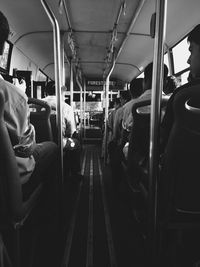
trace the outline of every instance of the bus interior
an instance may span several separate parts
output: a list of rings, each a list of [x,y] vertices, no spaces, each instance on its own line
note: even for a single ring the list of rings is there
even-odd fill
[[[200,121],[200,95],[194,87],[190,93],[180,94],[180,99],[176,99],[177,106],[184,107],[177,117],[184,126],[180,129],[175,127],[173,139],[167,153],[168,164],[162,170],[159,155],[159,136],[160,108],[167,103],[161,103],[163,63],[169,68],[168,76],[177,80],[177,88],[188,83],[190,69],[187,62],[190,55],[187,38],[192,29],[199,23],[200,0],[195,0],[56,0],[0,0],[0,10],[7,17],[10,27],[10,34],[5,46],[3,54],[0,58],[0,73],[4,79],[12,83],[14,77],[25,79],[31,114],[30,121],[35,126],[37,142],[53,141],[57,143],[59,150],[58,186],[58,199],[39,188],[30,203],[30,208],[15,220],[11,215],[5,220],[3,213],[0,220],[0,267],[38,267],[42,266],[57,267],[127,267],[131,266],[140,267],[152,266],[165,267],[200,267],[200,185],[195,179],[200,175],[198,167],[198,151],[200,151],[200,130],[198,125]],[[142,127],[138,129],[138,135],[142,141],[141,146],[146,142],[149,151],[145,162],[138,162],[132,174],[127,169],[127,162],[122,159],[111,164],[108,143],[108,120],[111,104],[120,97],[122,92],[130,90],[130,82],[136,78],[144,78],[144,71],[147,65],[153,61],[152,101],[142,103],[151,107],[147,114],[140,113],[136,114],[139,125],[140,115],[148,124],[146,140],[142,139],[145,135]],[[61,89],[65,85],[65,100],[73,109],[81,146],[81,172],[83,180],[77,182],[64,172],[63,153],[61,114],[62,110]],[[177,182],[182,195],[181,201],[188,207],[195,203],[194,211],[182,212],[178,219],[170,216],[160,219],[158,206],[163,193],[159,187],[160,177],[169,182],[174,173],[180,178]],[[51,107],[43,103],[46,84],[50,81],[55,81],[57,102],[57,116],[54,122],[54,129],[50,121]],[[1,159],[1,167],[6,157],[8,162],[8,177],[13,175],[11,168],[14,158],[8,140],[9,136],[5,137],[0,126]],[[135,159],[134,149],[139,143],[134,142],[134,131],[129,146],[128,158]],[[0,210],[4,201],[16,203],[14,199],[8,200],[7,194],[4,198],[0,196]],[[0,177],[1,196],[4,192],[4,180],[1,172]],[[165,189],[174,192],[170,185],[166,182]],[[133,178],[137,176],[139,182],[136,187]],[[4,106],[0,87],[0,104]],[[34,202],[40,194],[40,203]],[[0,107],[0,120],[4,111]],[[136,113],[140,105],[131,111]],[[165,208],[167,213],[168,206],[166,202]],[[36,105],[41,106],[38,112]]]

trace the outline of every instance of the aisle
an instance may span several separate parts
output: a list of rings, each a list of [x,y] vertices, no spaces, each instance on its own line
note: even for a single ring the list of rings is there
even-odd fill
[[[71,192],[71,197],[66,195],[66,216],[69,220],[66,219],[66,233],[64,255],[62,262],[62,267],[69,266],[73,267],[80,266],[93,267],[137,266],[147,266],[143,264],[145,259],[143,240],[137,224],[134,220],[123,193],[119,194],[113,192],[109,168],[103,168],[102,162],[100,158],[100,147],[93,145],[84,145],[82,165],[82,171],[84,178],[80,185],[74,187],[74,191],[68,188],[67,192]]]

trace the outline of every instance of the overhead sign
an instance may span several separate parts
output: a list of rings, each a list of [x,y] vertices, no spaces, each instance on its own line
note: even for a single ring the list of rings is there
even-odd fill
[[[87,80],[86,83],[87,86],[103,86],[104,82],[103,80]],[[116,86],[117,82],[116,84],[116,81],[109,81],[109,85],[114,86]]]

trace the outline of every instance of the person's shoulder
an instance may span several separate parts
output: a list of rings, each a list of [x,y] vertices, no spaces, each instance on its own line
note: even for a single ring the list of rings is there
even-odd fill
[[[121,112],[121,111],[123,108],[123,106],[121,106],[116,110],[116,114],[117,112]]]
[[[122,107],[120,107],[116,110],[115,115],[116,120],[118,117],[119,117],[123,110]]]
[[[135,103],[136,99],[137,98],[134,98],[132,99],[126,103],[125,102],[124,109],[128,109]]]
[[[195,87],[199,89],[200,85],[200,79],[196,79],[198,80],[195,80],[191,82],[189,82],[181,86],[177,87],[171,95],[169,99],[169,100],[174,98],[179,92],[185,92],[186,90],[190,90],[190,89]]]
[[[135,99],[132,99],[124,105],[124,114],[128,113],[132,113],[132,108],[135,103],[137,103],[138,99],[137,98],[133,98]]]
[[[3,79],[0,79],[0,87],[3,89],[10,88],[14,88],[16,91],[17,87],[16,86],[9,82]]]
[[[68,104],[64,101],[63,102],[63,106],[70,111],[74,111],[73,110],[72,106]]]
[[[1,89],[4,93],[6,99],[9,100],[7,99],[12,99],[16,102],[17,100],[21,101],[25,100],[26,102],[28,99],[28,98],[25,93],[16,86],[13,84],[9,82],[2,79],[0,79],[0,87]]]
[[[119,107],[116,112],[116,114],[121,114],[122,113],[124,109],[124,105],[120,107]]]

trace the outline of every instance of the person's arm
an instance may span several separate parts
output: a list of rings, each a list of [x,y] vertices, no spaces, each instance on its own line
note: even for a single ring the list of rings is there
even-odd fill
[[[129,143],[129,139],[130,131],[129,133],[126,129],[122,128],[121,135],[120,146],[123,150],[123,148],[128,141]]]
[[[72,137],[73,133],[76,132],[76,125],[74,115],[73,109],[65,103],[63,107],[63,133],[65,137]]]
[[[119,136],[119,130],[120,116],[120,110],[119,108],[116,112],[113,124],[113,132],[112,139],[116,141],[117,141],[117,140]]]

